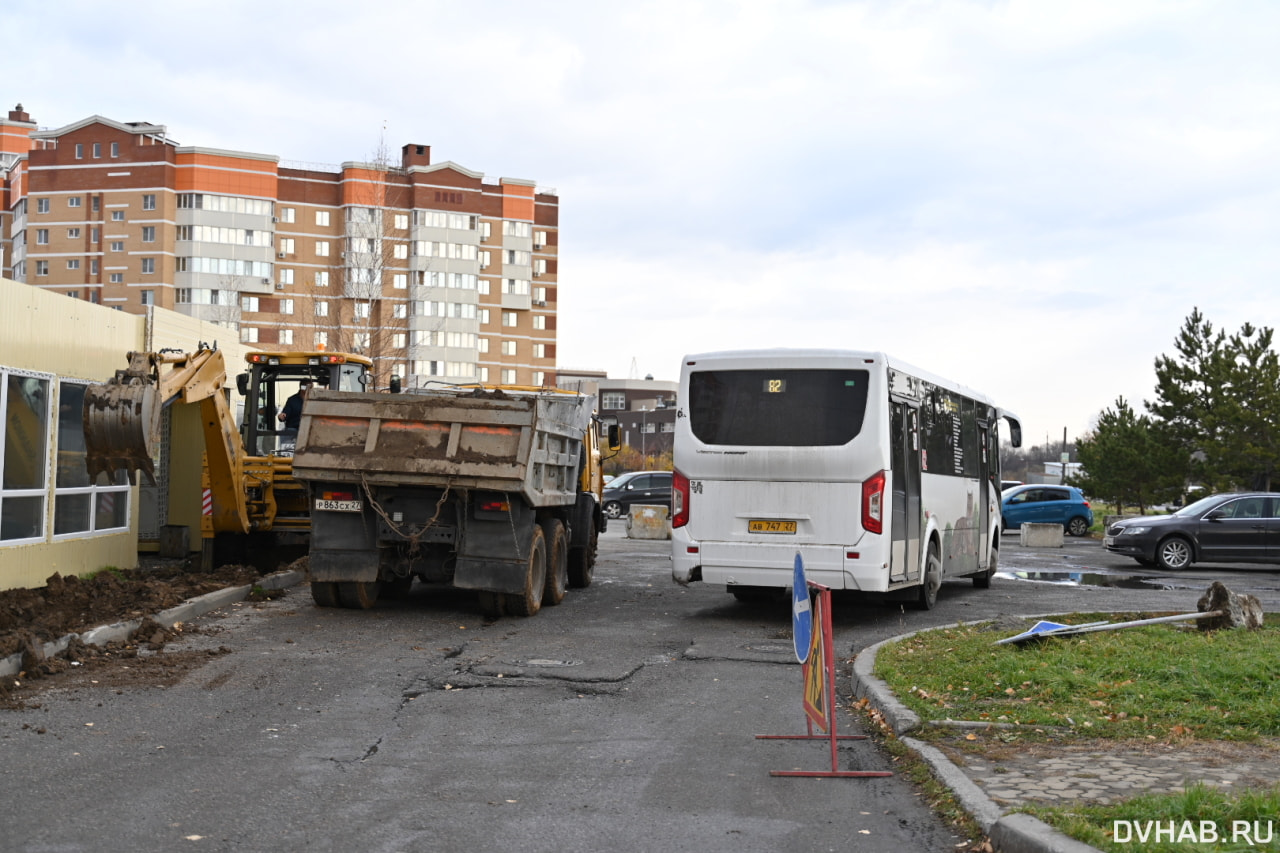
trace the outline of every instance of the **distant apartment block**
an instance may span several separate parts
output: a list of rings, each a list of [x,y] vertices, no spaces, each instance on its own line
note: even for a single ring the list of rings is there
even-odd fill
[[[19,104],[0,124],[0,250],[0,275],[50,291],[138,314],[154,304],[224,326],[242,342],[264,349],[350,351],[372,356],[379,388],[396,376],[410,388],[433,381],[555,385],[559,195],[526,179],[491,178],[452,162],[432,163],[429,145],[404,145],[396,156],[332,166],[289,164],[274,155],[181,145],[169,138],[165,126],[93,116],[56,129],[40,129]]]

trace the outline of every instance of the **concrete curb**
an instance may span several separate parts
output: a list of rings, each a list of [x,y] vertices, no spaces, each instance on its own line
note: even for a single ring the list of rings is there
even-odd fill
[[[907,639],[919,632],[910,632],[870,646],[856,656],[853,667],[853,692],[857,698],[866,700],[879,711],[896,735],[928,764],[938,779],[950,788],[962,806],[987,833],[996,853],[1102,853],[1098,849],[1069,837],[1030,815],[1018,813],[1008,814],[942,752],[934,747],[905,735],[922,727],[920,717],[897,700],[887,684],[873,675],[876,657],[882,646]]]
[[[264,589],[282,589],[301,583],[305,576],[302,571],[290,570],[263,576],[256,584],[227,588],[202,595],[153,616],[154,621],[167,628],[246,598],[255,586]],[[44,657],[53,657],[65,650],[73,638],[78,638],[87,645],[101,646],[114,641],[124,642],[142,623],[140,619],[97,627],[81,634],[69,634],[43,645]],[[18,652],[0,660],[0,677],[15,676],[21,671],[22,653]]]

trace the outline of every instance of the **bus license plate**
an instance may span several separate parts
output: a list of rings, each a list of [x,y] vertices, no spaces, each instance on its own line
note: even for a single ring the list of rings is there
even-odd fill
[[[748,529],[749,533],[779,534],[795,534],[797,531],[797,521],[763,520],[753,520],[749,521]]]
[[[361,512],[363,503],[359,500],[334,500],[316,499],[314,509],[319,510],[347,512]]]

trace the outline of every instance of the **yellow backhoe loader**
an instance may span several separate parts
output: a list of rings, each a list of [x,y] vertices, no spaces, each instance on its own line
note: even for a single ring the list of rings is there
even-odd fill
[[[237,376],[236,387],[243,399],[243,416],[238,419],[226,384],[226,365],[221,351],[202,343],[194,354],[171,351],[129,353],[129,366],[107,382],[86,389],[83,414],[89,475],[125,469],[132,483],[138,469],[154,484],[163,408],[173,403],[199,403],[204,440],[202,540],[202,565],[207,569],[221,562],[251,562],[269,565],[280,546],[305,545],[311,529],[309,503],[303,486],[293,479],[292,460],[302,396],[309,387],[348,391],[365,391],[372,361],[359,355],[323,352],[258,352],[247,355],[247,371]]]

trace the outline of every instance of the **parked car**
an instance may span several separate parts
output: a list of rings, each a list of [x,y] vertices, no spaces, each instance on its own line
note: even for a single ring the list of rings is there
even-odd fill
[[[610,518],[619,518],[628,512],[631,506],[636,504],[671,506],[672,471],[642,471],[621,474],[604,487],[602,497],[604,513]]]
[[[1006,529],[1016,529],[1026,523],[1060,524],[1068,534],[1077,537],[1086,535],[1093,523],[1093,514],[1089,503],[1078,488],[1065,486],[1028,484],[1009,488],[1002,492],[1002,515]]]
[[[1280,563],[1280,494],[1256,493],[1214,494],[1190,504],[1169,515],[1124,519],[1113,524],[1106,530],[1103,542],[1107,551],[1131,557],[1146,566],[1156,565],[1165,570],[1185,569],[1195,562]]]

